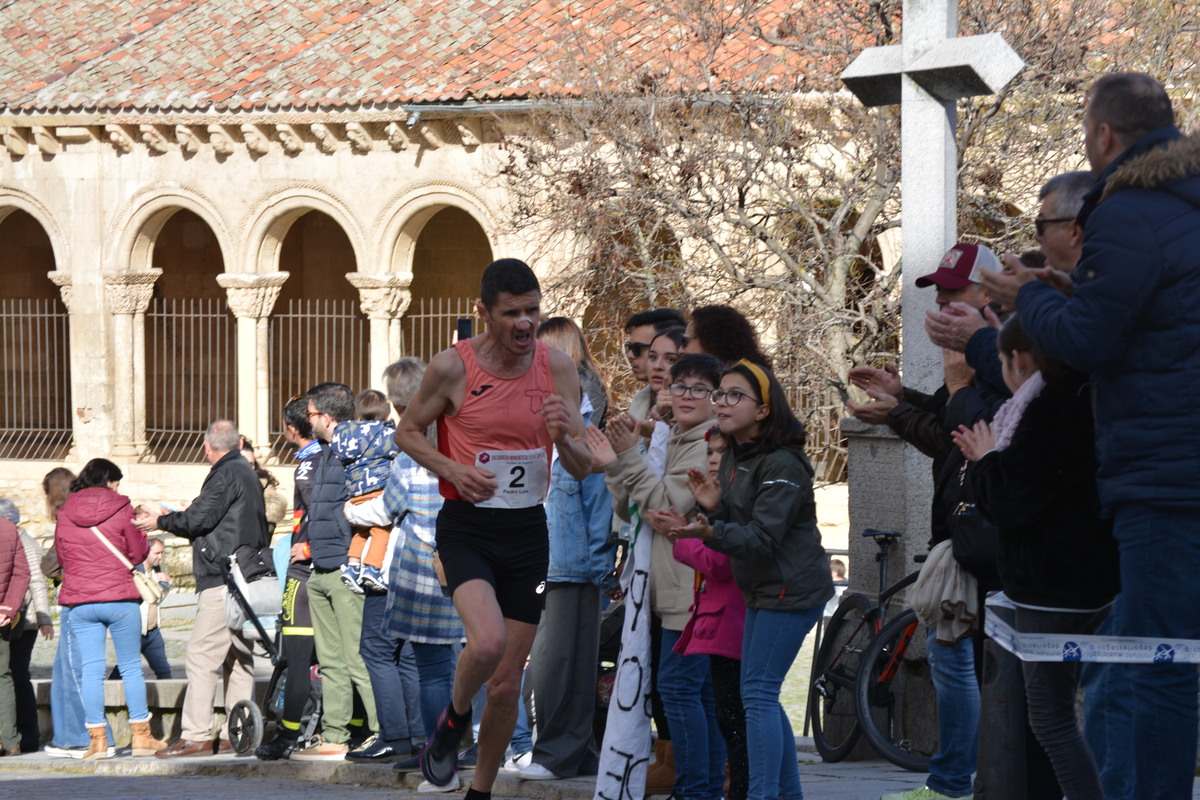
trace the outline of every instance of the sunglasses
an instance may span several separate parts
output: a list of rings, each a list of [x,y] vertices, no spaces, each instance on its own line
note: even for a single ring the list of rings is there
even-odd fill
[[[635,343],[631,342],[624,345],[626,353],[635,358],[640,358],[649,348],[651,344],[641,343]]]
[[[1072,217],[1073,218],[1036,218],[1034,221],[1036,231],[1038,235],[1044,235],[1044,230],[1046,225],[1051,224],[1074,222],[1076,218]]]

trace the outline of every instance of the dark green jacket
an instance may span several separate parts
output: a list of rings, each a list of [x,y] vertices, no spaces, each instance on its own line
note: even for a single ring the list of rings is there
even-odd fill
[[[723,489],[723,506],[709,518],[715,532],[707,546],[731,557],[734,578],[743,592],[747,607],[789,611],[807,610],[827,603],[834,593],[828,559],[820,542],[812,480],[814,472],[802,448],[787,446],[766,454],[757,442],[750,442],[725,450],[719,474]]]

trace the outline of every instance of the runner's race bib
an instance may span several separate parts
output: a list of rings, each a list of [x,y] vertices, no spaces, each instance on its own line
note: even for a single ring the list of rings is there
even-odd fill
[[[529,450],[485,450],[477,453],[476,466],[494,473],[498,485],[492,497],[474,505],[484,508],[502,508],[515,509],[532,507],[544,503],[549,483],[549,475],[546,451],[543,447]]]

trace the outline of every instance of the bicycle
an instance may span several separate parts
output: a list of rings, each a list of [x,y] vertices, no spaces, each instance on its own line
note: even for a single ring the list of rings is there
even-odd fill
[[[892,596],[912,585],[919,575],[915,572],[888,587],[889,549],[901,535],[897,532],[866,529],[861,534],[873,538],[880,550],[875,556],[879,567],[879,599],[877,603],[858,593],[846,596],[831,617],[823,640],[814,660],[809,697],[809,708],[815,745],[824,760],[834,762],[844,759],[853,749],[863,734],[881,755],[899,766],[919,771],[927,767],[929,758],[911,752],[903,724],[897,727],[896,702],[904,687],[894,683],[901,670],[904,655],[917,627],[914,612],[906,611],[890,623],[887,618]],[[871,648],[886,630],[891,635],[895,620],[905,620],[898,639],[892,635],[892,649]],[[875,715],[875,709],[883,709],[885,736]],[[865,663],[873,666],[864,673],[860,666]],[[860,682],[859,676],[864,674],[870,676]],[[919,556],[915,560],[922,563],[926,557]]]

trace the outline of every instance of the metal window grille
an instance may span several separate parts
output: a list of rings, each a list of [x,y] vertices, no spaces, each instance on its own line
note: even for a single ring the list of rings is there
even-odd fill
[[[461,319],[473,336],[476,332],[475,321],[474,298],[420,298],[415,309],[411,306],[401,321],[403,341],[403,355],[417,357],[428,363],[432,357],[453,344]]]
[[[0,384],[3,388],[3,401],[0,405],[0,459],[35,459],[60,460],[65,458],[72,443],[69,335],[69,314],[60,299],[18,299],[0,300]]]
[[[282,433],[282,410],[290,398],[302,394],[318,383],[330,381],[344,383],[356,392],[368,387],[368,320],[360,313],[357,301],[314,299],[288,300],[282,310],[278,307],[270,320],[271,430],[271,459],[276,464],[287,458],[289,447]]]
[[[202,445],[205,428],[215,419],[235,419],[237,404],[237,373],[235,320],[223,299],[177,298],[152,300],[145,317],[146,335],[146,379],[148,452],[141,460],[163,463],[203,463]]]

